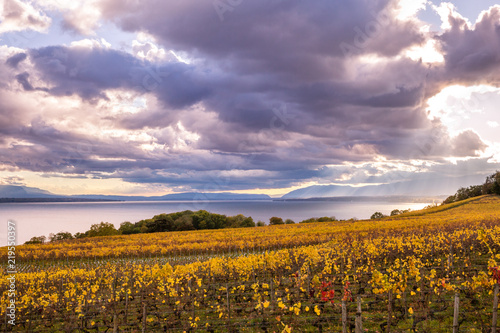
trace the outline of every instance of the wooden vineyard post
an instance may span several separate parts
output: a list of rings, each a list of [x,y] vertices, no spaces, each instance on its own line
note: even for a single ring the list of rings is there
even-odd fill
[[[189,279],[188,282],[188,287],[190,291],[189,294],[190,299],[192,296],[192,289],[191,285],[192,287],[191,279]],[[192,318],[196,318],[195,309],[196,311],[195,306],[193,302],[192,314]]]
[[[118,331],[118,324],[116,306],[116,290],[117,280],[116,276],[114,277],[112,293],[113,303],[113,333],[117,333]]]
[[[496,333],[497,331],[497,320],[498,304],[499,288],[499,284],[497,283],[495,284],[494,295],[493,306],[492,323],[492,327],[491,331],[492,333]]]
[[[231,315],[230,311],[231,312],[230,304],[229,291],[229,287],[227,283],[226,285],[226,289],[227,303],[228,319],[231,319]]]
[[[147,325],[146,316],[146,303],[144,294],[144,290],[142,288],[141,293],[141,303],[143,307],[142,310],[142,331],[140,332],[145,333],[146,331],[146,323]]]
[[[459,331],[459,321],[458,323],[459,315],[459,294],[457,293],[455,293],[454,304],[454,309],[453,328],[453,333],[458,333]]]
[[[125,293],[125,314],[124,312],[125,318],[125,325],[128,325],[128,304],[129,302],[128,287]]]
[[[297,283],[297,299],[300,299],[300,282],[298,282],[302,280],[301,277],[301,272],[299,268],[297,279],[296,281]]]
[[[448,274],[452,274],[451,273],[453,270],[453,247],[451,243],[450,246],[448,260]]]
[[[311,295],[310,294],[311,274],[309,264],[307,267],[308,272],[307,275],[307,295]]]
[[[347,308],[345,299],[343,299],[342,302],[342,331],[343,333],[347,333]]]
[[[407,300],[406,292],[407,291],[403,292],[403,301],[404,313],[404,317],[406,318],[408,317],[408,313]]]
[[[131,273],[129,281],[128,279],[125,291],[125,311],[124,316],[125,314],[125,319],[124,321],[125,325],[128,325],[128,315],[129,297],[128,291],[130,285],[134,286],[133,280],[133,276]],[[132,284],[131,282],[132,280]]]
[[[270,283],[270,292],[271,290],[270,294],[271,304],[274,305],[274,282],[273,278],[271,278]]]
[[[391,329],[392,321],[392,290],[389,290],[388,297],[388,315],[386,331],[388,333],[390,333]]]
[[[362,319],[361,300],[361,296],[358,296],[357,299],[357,309],[355,323],[355,333],[361,333],[363,332]]]
[[[146,313],[147,315],[146,310],[146,304],[144,301],[143,306],[143,316],[142,320],[143,318],[142,329],[142,333],[145,333],[146,331],[146,324],[147,322]]]

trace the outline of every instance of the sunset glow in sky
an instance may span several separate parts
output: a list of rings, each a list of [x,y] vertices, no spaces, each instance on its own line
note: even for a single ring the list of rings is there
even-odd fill
[[[239,1],[213,0],[0,0],[0,184],[36,187],[60,194],[130,194],[153,195],[190,191],[284,194],[293,189],[319,184],[348,184],[357,186],[426,179],[456,179],[479,180],[500,169],[500,6],[493,1],[357,0],[243,0]]]

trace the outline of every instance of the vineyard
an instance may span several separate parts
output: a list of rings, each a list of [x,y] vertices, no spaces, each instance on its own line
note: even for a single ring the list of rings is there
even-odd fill
[[[17,322],[15,327],[0,322],[0,331],[35,332],[366,332],[495,332],[500,278],[500,198],[496,196],[483,196],[451,204],[377,220],[332,222],[204,231],[176,232],[78,239],[47,244],[17,246]],[[8,280],[3,278],[0,285],[2,319],[6,315]],[[7,255],[2,250],[2,261],[5,266]]]

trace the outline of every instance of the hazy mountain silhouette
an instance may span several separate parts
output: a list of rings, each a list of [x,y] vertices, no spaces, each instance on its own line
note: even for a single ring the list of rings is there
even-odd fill
[[[43,199],[66,198],[71,198],[76,199],[78,198],[94,200],[112,200],[135,201],[151,201],[174,200],[183,200],[181,201],[192,200],[200,201],[209,200],[268,200],[272,199],[268,195],[262,194],[240,194],[227,192],[223,193],[198,193],[194,192],[186,193],[179,193],[169,194],[162,196],[134,196],[112,195],[72,195],[74,196],[58,195],[41,189],[30,187],[10,185],[0,185],[0,198],[23,199]]]
[[[476,175],[457,178],[434,178],[423,180],[416,180],[378,185],[368,185],[359,187],[355,187],[350,185],[315,185],[292,191],[281,197],[284,199],[299,199],[329,197],[360,196],[435,196],[450,195],[456,192],[458,188],[465,187],[476,184],[480,184],[484,182],[484,175]]]

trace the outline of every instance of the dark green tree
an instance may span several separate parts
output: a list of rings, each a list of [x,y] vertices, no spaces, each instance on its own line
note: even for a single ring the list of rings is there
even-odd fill
[[[193,220],[192,215],[182,215],[174,221],[175,229],[177,231],[181,231],[196,230],[193,225]]]
[[[49,241],[52,242],[58,241],[65,240],[73,239],[74,238],[72,234],[68,232],[67,232],[62,231],[55,234],[52,234],[52,232],[49,236]]]
[[[124,235],[135,234],[140,233],[140,226],[136,224],[127,221],[122,223],[121,222],[119,229],[118,229],[120,233]]]
[[[487,177],[485,182],[482,186],[482,194],[495,194],[500,195],[500,173],[498,170],[496,173],[491,175]]]
[[[270,223],[268,224],[273,225],[280,225],[284,224],[284,222],[282,218],[278,217],[271,217],[270,219]]]
[[[402,214],[402,211],[398,209],[393,209],[395,210],[391,211],[390,216],[396,216]]]
[[[93,224],[90,229],[86,232],[86,236],[89,237],[105,236],[118,235],[119,231],[115,228],[113,224],[108,222],[102,222],[99,224]]]
[[[317,219],[317,222],[327,222],[336,221],[336,218],[334,217],[321,217]]]
[[[150,221],[146,222],[147,231],[148,233],[161,232],[171,231],[174,230],[174,221],[171,216],[170,216],[166,214],[155,215]]]
[[[255,222],[254,222],[252,217],[250,216],[251,217],[247,217],[241,221],[239,225],[236,227],[240,228],[256,227],[254,226],[256,226]]]
[[[299,224],[306,223],[313,223],[318,222],[317,218],[310,218],[305,220],[304,220],[298,223],[301,223]]]
[[[28,241],[25,242],[25,244],[42,244],[46,242],[47,237],[45,236],[36,236],[34,237],[33,237]]]
[[[442,204],[448,204],[452,203],[456,201],[456,197],[457,196],[454,195],[450,196],[446,199],[444,200]]]
[[[371,217],[371,219],[380,219],[386,216],[380,212],[375,212]]]

